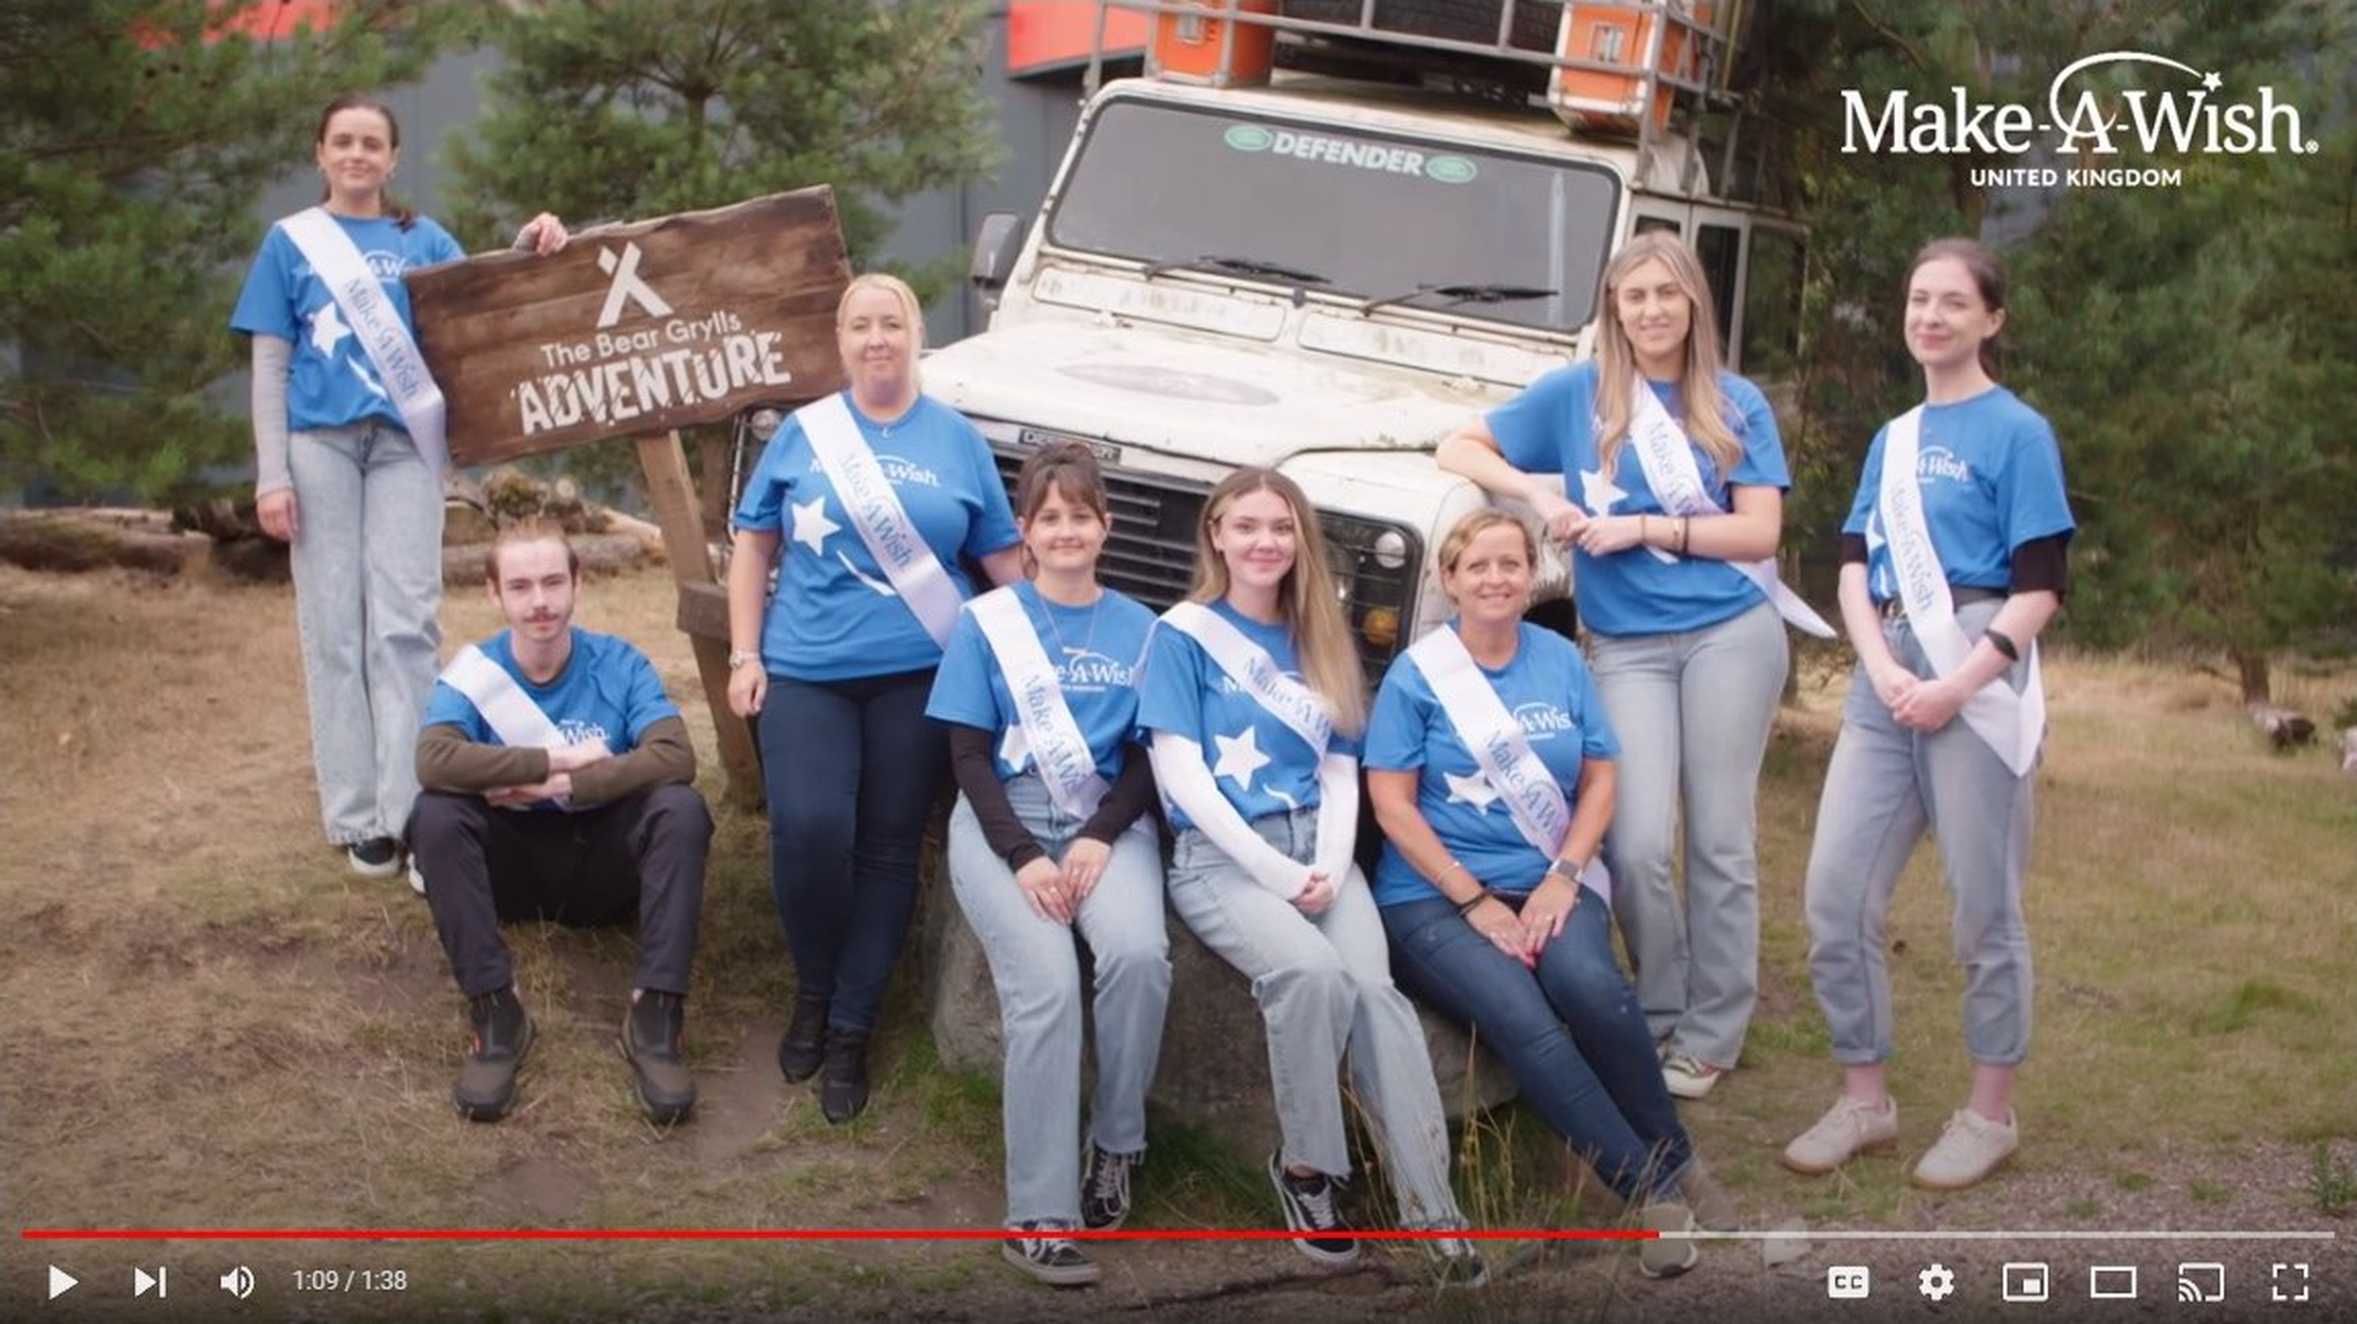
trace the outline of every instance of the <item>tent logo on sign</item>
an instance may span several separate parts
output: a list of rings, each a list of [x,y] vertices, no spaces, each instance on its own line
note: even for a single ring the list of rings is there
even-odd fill
[[[636,273],[642,252],[634,242],[626,243],[618,258],[611,248],[601,247],[597,259],[600,269],[612,277],[595,327],[601,330],[614,326],[622,317],[625,303],[636,303],[645,316],[666,317],[672,314],[672,307]]]

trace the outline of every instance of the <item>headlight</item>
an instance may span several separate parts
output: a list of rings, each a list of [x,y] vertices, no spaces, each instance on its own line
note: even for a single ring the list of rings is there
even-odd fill
[[[1396,529],[1385,529],[1374,541],[1371,547],[1371,554],[1377,565],[1387,570],[1398,570],[1406,565],[1410,550],[1407,537]]]

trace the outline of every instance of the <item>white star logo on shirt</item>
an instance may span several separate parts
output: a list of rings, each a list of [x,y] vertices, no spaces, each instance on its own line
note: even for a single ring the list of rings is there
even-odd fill
[[[824,514],[824,497],[820,496],[806,503],[794,503],[792,540],[805,544],[815,554],[824,555],[823,543],[826,538],[841,528]]]
[[[1030,760],[1028,740],[1023,727],[1018,724],[1010,727],[1005,731],[998,753],[999,759],[1008,767],[1020,772]]]
[[[312,314],[310,339],[315,349],[323,356],[332,357],[336,346],[342,339],[352,334],[342,322],[338,306],[331,300]]]
[[[1444,773],[1444,778],[1449,788],[1448,803],[1467,803],[1484,815],[1501,796],[1490,786],[1482,775],[1467,777]]]
[[[1214,734],[1218,755],[1214,768],[1214,778],[1226,777],[1236,782],[1241,794],[1250,794],[1253,776],[1272,759],[1257,749],[1257,729],[1247,723],[1239,737]]]
[[[1579,474],[1582,492],[1581,502],[1595,518],[1609,514],[1613,505],[1627,497],[1627,493],[1599,471],[1582,470]]]
[[[1881,530],[1881,521],[1878,511],[1871,515],[1865,529],[1865,539],[1870,556],[1881,549],[1886,543],[1886,539]]]

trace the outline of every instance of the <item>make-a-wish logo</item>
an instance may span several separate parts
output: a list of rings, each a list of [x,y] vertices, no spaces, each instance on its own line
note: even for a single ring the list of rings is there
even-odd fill
[[[1937,478],[1959,483],[1969,483],[1972,477],[1970,466],[1946,447],[1930,446],[1919,451],[1918,480]]]
[[[2086,56],[2061,69],[2049,83],[2043,111],[2020,102],[1975,102],[1965,87],[1952,87],[1949,100],[1915,99],[1904,89],[1886,93],[1877,111],[1860,91],[1844,88],[1844,153],[2020,155],[2031,151],[2045,134],[2059,153],[2111,156],[2131,147],[2145,154],[2313,154],[2320,146],[2306,136],[2299,108],[2276,99],[2272,86],[2258,86],[2255,100],[2224,97],[2225,77],[2216,71],[2203,71],[2166,56],[2123,49]],[[2154,89],[2127,87],[2108,93],[2073,82],[2088,71],[2115,64],[2148,64],[2190,80],[2190,86]]]

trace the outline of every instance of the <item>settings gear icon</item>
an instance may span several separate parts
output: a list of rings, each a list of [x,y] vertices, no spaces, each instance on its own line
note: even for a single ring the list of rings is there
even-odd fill
[[[1919,1290],[1923,1296],[1937,1303],[1955,1292],[1955,1274],[1943,1264],[1936,1263],[1918,1273]]]

